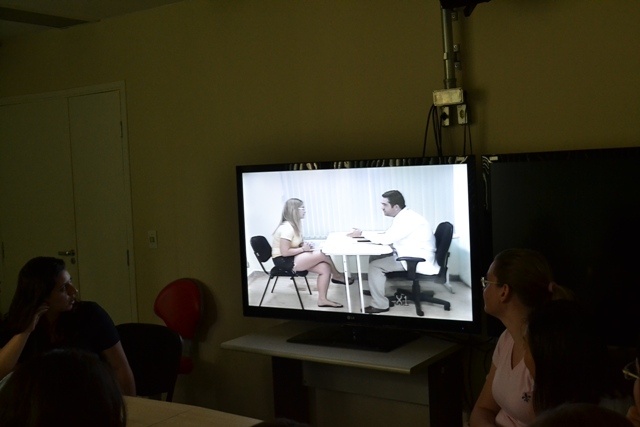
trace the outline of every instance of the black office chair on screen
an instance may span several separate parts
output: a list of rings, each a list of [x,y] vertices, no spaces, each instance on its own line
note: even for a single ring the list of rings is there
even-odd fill
[[[263,271],[270,276],[265,287],[259,306],[261,306],[272,279],[275,279],[271,291],[273,293],[279,277],[289,277],[291,280],[298,297],[301,307],[304,311],[304,306],[295,279],[297,277],[302,277],[305,281],[310,295],[312,294],[307,277],[308,271],[296,271],[284,269],[275,266],[268,272],[263,264],[272,258],[272,247],[264,236],[254,236],[249,240],[255,255]]]
[[[182,352],[182,345],[180,335],[176,332],[163,325],[140,323],[124,323],[116,326],[122,346],[134,376],[137,395],[156,398],[166,393],[166,401],[172,401],[174,391],[179,369]]]
[[[431,280],[443,285],[453,293],[451,286],[448,281],[448,266],[449,250],[453,236],[453,225],[448,222],[442,222],[437,227],[434,234],[436,243],[436,260],[440,268],[438,274],[434,275],[426,275],[417,273],[416,269],[419,262],[424,262],[425,258],[413,257],[400,257],[396,259],[399,261],[405,261],[407,265],[407,271],[390,272],[386,274],[387,278],[406,278],[412,282],[412,288],[410,292],[404,289],[398,289],[394,296],[404,296],[413,300],[415,305],[417,316],[424,316],[424,312],[421,305],[422,301],[443,305],[445,310],[449,311],[451,306],[450,302],[434,297],[435,292],[431,290],[421,290],[420,283],[421,280]],[[393,298],[389,299],[393,302]]]

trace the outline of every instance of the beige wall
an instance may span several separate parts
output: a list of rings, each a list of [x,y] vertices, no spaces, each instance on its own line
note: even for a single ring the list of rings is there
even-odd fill
[[[238,164],[421,155],[423,134],[433,89],[443,88],[443,71],[440,10],[436,0],[217,0],[189,0],[166,7],[64,30],[55,30],[4,42],[0,50],[0,98],[122,81],[126,84],[138,298],[140,322],[159,322],[152,311],[153,300],[163,285],[180,276],[196,277],[206,284],[217,308],[217,319],[200,345],[201,362],[192,376],[180,379],[177,400],[261,418],[272,416],[269,358],[220,350],[221,342],[276,322],[243,318],[241,310],[240,275],[234,166]],[[468,93],[474,153],[554,150],[638,145],[640,138],[640,55],[636,54],[640,39],[640,3],[634,0],[616,1],[574,0],[552,1],[499,0],[479,5],[470,17],[457,21],[455,31],[462,48],[463,70],[457,77]],[[462,153],[462,129],[451,127],[445,135],[444,154]],[[153,229],[158,231],[158,250],[147,248],[146,233]],[[430,135],[428,154],[435,153]]]

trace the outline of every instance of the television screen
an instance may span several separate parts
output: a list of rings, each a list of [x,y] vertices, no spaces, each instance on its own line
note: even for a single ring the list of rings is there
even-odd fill
[[[638,187],[640,183],[640,148],[606,149],[534,153],[486,155],[482,160],[486,188],[485,207],[491,232],[491,257],[506,248],[521,247],[539,250],[548,258],[553,268],[556,282],[571,289],[579,300],[598,315],[610,345],[634,345],[640,330],[640,278],[634,266],[640,259],[640,228],[637,224],[640,214],[640,199]]]
[[[480,328],[481,296],[476,278],[475,222],[474,157],[441,157],[237,166],[237,179],[244,315],[248,316],[306,320],[351,325],[374,326],[380,328],[466,332],[477,332]],[[370,256],[389,254],[394,248],[369,242],[364,238],[356,239],[346,236],[355,228],[371,233],[383,233],[391,224],[392,218],[384,215],[381,206],[382,194],[388,190],[399,190],[404,197],[407,207],[423,216],[428,222],[432,232],[442,221],[453,224],[453,236],[449,250],[448,267],[448,280],[445,284],[429,280],[420,282],[424,291],[432,290],[435,297],[450,303],[450,310],[443,305],[422,301],[423,316],[418,315],[411,297],[397,293],[398,289],[411,289],[411,281],[399,279],[387,280],[385,291],[392,304],[388,312],[367,315],[363,308],[372,304],[368,291],[368,267]],[[352,284],[329,283],[327,298],[343,308],[319,307],[316,274],[310,271],[307,276],[309,288],[302,277],[295,278],[298,293],[289,277],[280,277],[274,287],[275,278],[269,281],[269,273],[274,266],[271,258],[263,262],[264,271],[251,245],[252,237],[263,236],[271,247],[276,244],[272,235],[280,224],[285,202],[293,198],[301,199],[306,210],[301,225],[303,240],[313,245],[313,249],[327,254],[339,272],[348,271]]]

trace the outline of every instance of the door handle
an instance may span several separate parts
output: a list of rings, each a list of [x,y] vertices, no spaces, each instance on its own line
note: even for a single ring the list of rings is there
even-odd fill
[[[71,250],[64,251],[60,251],[59,250],[58,255],[63,256],[75,256],[75,250],[73,249],[69,249]]]

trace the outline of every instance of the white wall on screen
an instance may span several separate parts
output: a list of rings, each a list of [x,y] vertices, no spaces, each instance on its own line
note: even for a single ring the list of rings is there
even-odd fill
[[[243,174],[245,229],[248,252],[247,257],[250,264],[249,272],[259,270],[248,244],[249,237],[263,234],[271,243],[271,236],[279,221],[284,203],[288,199],[294,197],[302,199],[306,208],[306,216],[303,222],[303,236],[309,240],[323,240],[332,231],[348,231],[353,227],[369,230],[384,230],[390,226],[392,219],[383,215],[380,204],[382,192],[396,188],[404,195],[407,206],[421,214],[427,219],[434,230],[438,223],[448,221],[454,224],[456,237],[456,247],[462,251],[462,256],[456,253],[455,271],[449,270],[453,274],[459,274],[463,279],[470,276],[470,267],[468,258],[469,246],[467,175],[466,165],[431,165],[420,167],[412,166],[372,168],[302,170],[271,172],[252,172]]]
[[[243,200],[245,225],[245,242],[247,261],[249,265],[248,272],[257,271],[261,270],[257,260],[256,260],[250,245],[250,238],[254,236],[261,235],[265,236],[270,243],[272,234],[276,228],[281,215],[282,207],[280,201],[282,197],[282,193],[280,172],[261,173],[259,174],[255,173],[243,174]]]

